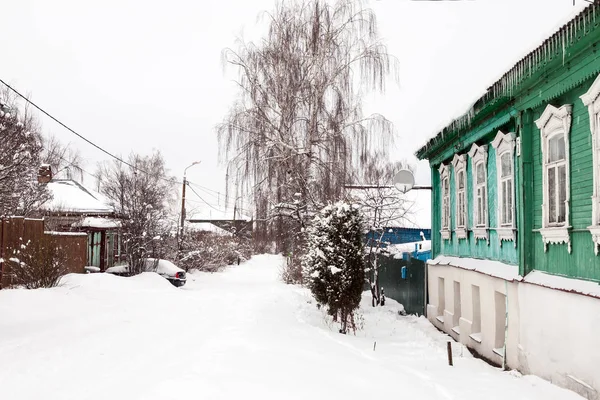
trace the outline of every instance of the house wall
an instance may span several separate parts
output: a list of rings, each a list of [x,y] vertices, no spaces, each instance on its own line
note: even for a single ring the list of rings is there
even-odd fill
[[[600,299],[524,283],[520,283],[518,288],[519,310],[521,324],[519,330],[520,342],[518,348],[519,354],[518,365],[522,372],[540,376],[554,383],[572,390],[590,399],[600,400],[600,374],[598,368],[600,364]],[[593,389],[587,388],[585,384],[590,385]]]
[[[493,350],[498,347],[497,332],[503,332],[505,328],[504,314],[499,320],[496,314],[497,309],[504,309],[505,304],[499,304],[497,294],[508,297],[508,329],[506,337],[507,361],[508,368],[519,368],[519,360],[517,351],[519,340],[519,292],[516,283],[510,282],[481,273],[448,266],[428,265],[428,276],[429,298],[427,309],[427,318],[437,327],[490,361],[498,365],[502,365],[502,357]],[[460,294],[457,299],[455,282],[460,285]],[[479,302],[476,298],[474,286],[478,288],[479,296]],[[444,289],[440,291],[441,277],[444,283]],[[478,330],[480,334],[481,342],[476,341]],[[457,318],[459,328],[454,330]],[[443,302],[440,295],[444,293]]]
[[[592,83],[593,79],[588,79],[583,84],[561,96],[553,99],[550,104],[560,107],[565,104],[571,104],[573,108],[570,138],[570,170],[571,174],[570,197],[570,223],[573,228],[570,235],[573,252],[569,253],[567,244],[550,244],[545,251],[541,235],[534,231],[532,240],[534,247],[531,263],[533,268],[555,274],[591,280],[600,281],[600,256],[595,255],[591,234],[587,229],[592,223],[593,166],[591,136],[588,110],[579,97],[588,90]],[[534,230],[542,227],[543,180],[543,173],[540,131],[536,127],[533,131],[532,139],[533,161],[533,226]],[[535,119],[539,118],[548,103],[543,103],[535,108],[533,114]],[[550,90],[551,85],[545,89]]]
[[[431,160],[433,193],[432,200],[433,256],[444,255],[492,259],[519,265],[522,276],[536,269],[553,274],[600,282],[600,255],[595,255],[591,235],[587,228],[592,222],[593,165],[591,136],[588,111],[579,97],[588,90],[600,71],[600,23],[597,3],[587,17],[588,23],[569,26],[569,35],[547,41],[544,50],[520,66],[522,71],[533,68],[531,75],[511,75],[503,82],[510,90],[502,92],[489,104],[478,106],[495,108],[485,115],[475,115],[469,123],[455,131],[447,132],[422,153]],[[590,399],[600,400],[600,375],[597,370],[600,360],[600,299],[538,286],[524,282],[511,282],[459,268],[428,265],[429,302],[426,315],[433,324],[497,364],[502,360],[494,351],[498,334],[498,305],[503,295],[508,295],[507,366],[534,374],[577,392]],[[451,241],[441,241],[441,188],[438,167],[441,162],[449,164],[454,153],[465,154],[472,143],[489,143],[491,134],[499,130],[516,132],[518,137],[515,174],[518,204],[516,210],[518,245],[512,254],[508,248],[495,249],[492,230],[490,248],[480,247],[481,242],[474,243],[472,232],[467,240],[458,241],[453,233]],[[534,124],[549,103],[557,107],[568,104],[573,106],[570,136],[570,239],[573,251],[569,253],[567,244],[549,244],[546,251],[538,229],[542,227],[543,178],[540,130]],[[496,208],[495,151],[491,146],[488,150],[488,204],[490,212]],[[478,314],[472,285],[479,286],[481,344],[470,338]],[[455,227],[454,171],[450,165],[451,183],[451,228]],[[467,188],[469,199],[472,203],[471,163],[469,159]],[[458,333],[453,331],[457,306],[460,312]],[[455,282],[460,283],[460,301],[456,300]],[[495,216],[490,214],[490,226],[495,227]],[[470,222],[473,216],[472,204],[468,204]]]
[[[440,233],[441,223],[441,211],[442,197],[439,173],[435,165],[433,173],[433,196],[434,200],[432,221],[434,226],[432,236],[434,240],[433,246],[434,250],[434,257],[441,254],[445,255],[491,259],[514,265],[518,264],[518,247],[512,242],[506,242],[500,243],[495,229],[498,225],[498,214],[496,151],[490,143],[497,131],[495,130],[478,144],[488,144],[487,175],[487,197],[489,220],[489,243],[481,239],[476,240],[472,231],[469,231],[467,239],[458,239],[454,232],[449,240],[443,240]],[[467,222],[470,229],[474,224],[473,177],[472,176],[473,166],[471,158],[467,156]],[[451,227],[454,231],[456,225],[456,185],[454,168],[450,164],[451,217]],[[517,165],[515,162],[515,186],[518,186],[517,173]],[[509,133],[511,126],[505,126],[504,131]],[[450,163],[450,159],[445,162]]]

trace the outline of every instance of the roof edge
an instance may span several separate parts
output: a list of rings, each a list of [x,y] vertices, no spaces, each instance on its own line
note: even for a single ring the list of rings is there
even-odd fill
[[[511,69],[506,72],[494,83],[486,91],[465,113],[451,122],[414,153],[419,160],[429,159],[430,155],[445,144],[445,138],[454,132],[468,128],[476,121],[490,114],[486,111],[488,103],[503,98],[512,98],[525,82],[547,67],[550,62],[555,60],[562,54],[563,60],[567,49],[571,48],[583,38],[599,30],[600,16],[600,2],[594,1],[582,10],[574,17],[560,28],[537,47],[516,63]]]

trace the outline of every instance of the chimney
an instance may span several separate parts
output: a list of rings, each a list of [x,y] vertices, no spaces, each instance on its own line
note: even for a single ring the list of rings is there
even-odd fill
[[[49,183],[52,179],[53,176],[51,166],[48,164],[42,164],[39,169],[38,174],[38,183],[43,184]]]

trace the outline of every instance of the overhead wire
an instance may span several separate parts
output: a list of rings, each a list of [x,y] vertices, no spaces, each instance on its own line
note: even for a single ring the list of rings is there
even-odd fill
[[[224,211],[216,208],[205,200],[196,192],[192,186],[188,184],[189,189],[201,200],[207,205],[217,211],[222,212]]]
[[[13,92],[39,111],[54,121],[67,130],[94,147],[114,159],[133,169],[134,173],[138,171],[150,176],[154,175],[149,172],[124,160],[98,145],[65,124],[38,105],[0,78],[0,82]],[[222,194],[219,192],[192,182],[186,179],[189,188],[206,204],[217,211],[221,211],[211,205],[198,194],[192,187],[192,185],[206,192],[210,195],[216,196],[219,202]],[[98,176],[88,171],[61,156],[58,157],[69,165],[74,167],[86,174],[99,180],[102,179]],[[163,177],[158,178],[173,184],[183,184],[183,182],[179,181],[175,178],[171,179]],[[216,195],[208,193],[213,191]]]
[[[39,111],[54,121],[67,130],[97,149],[114,159],[132,168],[134,172],[138,171],[150,176],[154,176],[151,173],[122,159],[121,157],[117,156],[98,145],[68,126],[52,115],[40,106],[39,106],[17,90],[0,78],[0,82],[9,89]],[[176,184],[183,184],[175,179],[171,179],[163,177],[158,177],[159,179]]]

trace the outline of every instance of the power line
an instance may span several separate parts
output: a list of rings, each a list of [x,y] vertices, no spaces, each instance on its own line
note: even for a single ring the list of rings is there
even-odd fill
[[[213,206],[204,200],[194,189],[191,185],[188,185],[188,186],[193,193],[201,200],[207,205],[217,211],[222,212],[223,210],[218,209]]]
[[[218,195],[222,196],[220,192],[206,187],[198,184],[193,183],[193,185],[200,189],[201,189],[207,192],[212,192],[217,194]]]
[[[60,125],[86,142],[101,151],[113,158],[133,168],[141,171],[147,174],[149,173],[138,168],[106,150],[85,137],[66,125],[43,109],[4,81],[5,80],[0,79],[0,82],[28,103]]]
[[[17,95],[48,117],[75,135],[94,147],[116,160],[132,168],[134,172],[139,171],[151,177],[153,174],[130,163],[115,155],[101,147],[77,132],[53,116],[10,85],[0,78],[0,82]],[[67,162],[70,165],[78,168],[85,173],[97,179],[101,180],[101,178],[96,175],[91,173],[59,156],[62,160]],[[162,177],[158,178],[172,184],[182,184],[183,182],[173,179]],[[202,187],[202,186],[195,184],[194,185],[205,190],[212,191],[220,195],[220,193],[211,189]],[[187,183],[192,183],[188,179]]]

